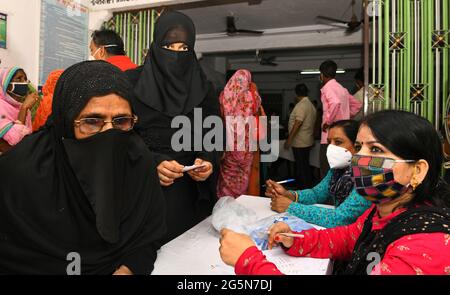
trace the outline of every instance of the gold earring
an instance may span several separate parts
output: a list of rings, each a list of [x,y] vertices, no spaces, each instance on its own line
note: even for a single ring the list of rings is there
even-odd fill
[[[419,184],[417,180],[414,178],[413,180],[412,178],[411,185],[413,189],[414,192],[415,190]]]
[[[411,185],[413,189],[414,192],[415,190],[419,184],[419,183],[416,178],[416,167],[414,167],[413,173],[411,181]]]

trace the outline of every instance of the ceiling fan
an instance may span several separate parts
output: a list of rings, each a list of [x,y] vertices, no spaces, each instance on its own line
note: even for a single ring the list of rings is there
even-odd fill
[[[265,66],[278,66],[278,63],[273,62],[276,60],[276,56],[263,56],[258,49],[257,51],[256,49],[256,58],[260,65]]]
[[[358,17],[356,16],[355,9],[355,0],[352,0],[351,4],[352,12],[352,16],[350,20],[351,21],[347,21],[330,17],[320,15],[316,18],[320,19],[333,22],[345,24],[347,29],[345,33],[350,34],[357,31],[361,28],[361,24],[363,23],[363,20],[358,20]]]
[[[247,35],[251,35],[258,36],[263,34],[264,32],[265,31],[261,31],[242,29],[238,29],[236,26],[235,21],[235,17],[233,16],[227,16],[226,23],[227,26],[226,33],[228,36]]]

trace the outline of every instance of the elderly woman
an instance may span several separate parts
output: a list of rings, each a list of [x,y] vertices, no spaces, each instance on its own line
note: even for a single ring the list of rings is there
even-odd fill
[[[132,110],[129,101],[133,94],[132,87],[119,69],[103,61],[79,63],[66,70],[57,83],[52,114],[44,128],[26,138],[14,148],[0,157],[0,178],[5,185],[0,185],[0,273],[15,274],[66,274],[68,270],[79,269],[82,274],[149,274],[152,270],[160,240],[165,232],[165,205],[156,171],[156,162],[141,139],[132,129],[137,119]],[[79,261],[71,261],[72,257],[79,257]]]
[[[0,154],[5,152],[18,143],[27,135],[29,135],[32,131],[32,120],[31,111],[40,98],[36,92],[30,93],[29,81],[28,80],[25,71],[14,66],[14,68],[6,68],[0,69]]]
[[[296,237],[287,237],[282,233],[293,233],[288,225],[282,222],[274,224],[269,230],[269,248],[280,243],[288,255],[318,258],[330,258],[347,264],[338,271],[344,274],[383,274],[387,275],[424,274],[441,275],[450,273],[450,193],[448,185],[439,178],[443,161],[441,141],[437,133],[429,121],[412,113],[391,110],[374,113],[363,120],[355,145],[356,153],[352,160],[352,175],[357,192],[374,204],[354,223],[349,225],[323,230],[310,230],[304,231]],[[265,259],[248,236],[224,230],[222,234],[221,255],[225,262],[234,266],[237,274],[281,274],[276,266]],[[380,257],[376,263],[369,257]]]

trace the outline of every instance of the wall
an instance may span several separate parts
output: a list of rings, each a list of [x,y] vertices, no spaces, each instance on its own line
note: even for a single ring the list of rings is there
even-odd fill
[[[41,0],[1,0],[0,5],[0,12],[8,14],[7,33],[7,49],[0,49],[0,58],[1,62],[0,67],[8,67],[17,66],[23,68],[26,72],[30,81],[37,85],[39,76],[39,57],[40,35],[41,9]],[[81,4],[87,6],[90,0],[81,0]]]
[[[39,64],[39,46],[40,14],[41,0],[22,0],[6,1],[2,0],[0,3],[0,12],[8,14],[7,27],[7,49],[0,49],[0,56],[1,62],[0,67],[7,67],[18,66],[25,69],[29,79],[36,84],[38,80]]]

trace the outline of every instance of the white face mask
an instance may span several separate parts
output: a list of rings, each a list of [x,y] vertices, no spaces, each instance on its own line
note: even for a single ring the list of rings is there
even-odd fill
[[[100,46],[93,54],[89,56],[89,60],[92,61],[96,60],[95,56],[101,48]]]
[[[89,56],[89,59],[90,61],[97,60],[96,55],[102,47],[105,48],[115,47],[119,46],[114,44],[110,44],[108,45],[100,46],[93,54]]]
[[[327,153],[326,154],[330,168],[332,169],[337,168],[344,168],[349,166],[351,162],[352,157],[352,153],[346,149],[335,145],[330,144],[327,149]]]

